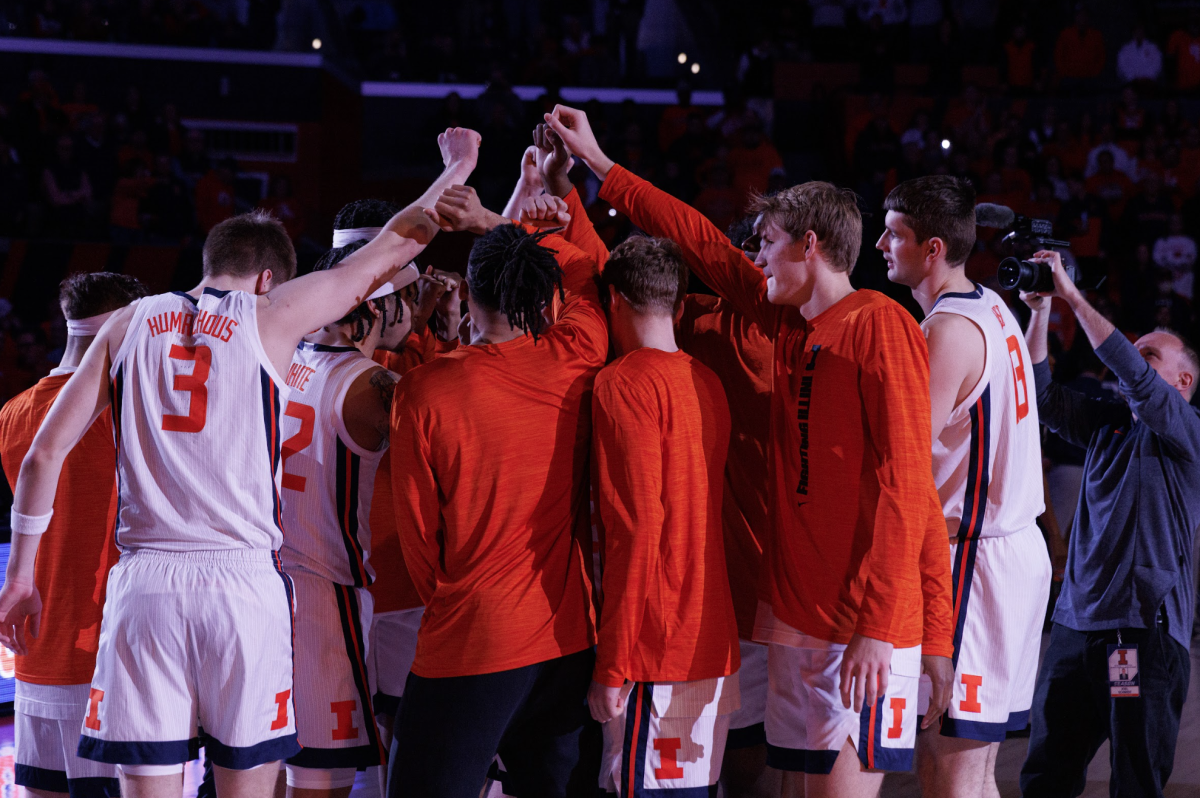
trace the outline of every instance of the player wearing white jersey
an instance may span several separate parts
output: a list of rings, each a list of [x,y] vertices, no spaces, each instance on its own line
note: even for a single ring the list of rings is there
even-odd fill
[[[918,771],[925,794],[963,798],[999,798],[994,778],[995,755],[1007,731],[1024,729],[1028,722],[1051,574],[1050,558],[1035,519],[1043,512],[1040,439],[1029,355],[1019,325],[1000,296],[966,277],[964,265],[975,243],[974,190],[966,180],[934,175],[903,182],[887,197],[885,230],[877,245],[887,260],[889,280],[909,286],[926,315],[923,326],[929,348],[934,474],[951,543],[953,604],[955,627],[949,702],[939,730],[918,736]],[[922,699],[936,702],[931,718],[946,699],[945,662],[930,667],[932,682],[922,692]]]
[[[358,771],[383,765],[385,744],[375,723],[369,650],[373,601],[367,588],[373,581],[370,520],[377,468],[386,454],[391,402],[398,377],[370,359],[376,349],[402,350],[414,323],[418,269],[411,263],[344,318],[306,337],[297,350],[286,380],[291,393],[282,420],[284,525],[287,530],[281,555],[285,573],[294,581],[296,599],[295,674],[296,725],[302,750],[287,760],[288,794],[294,798],[346,798]],[[361,238],[330,251],[317,263],[316,270],[329,269],[367,243]],[[432,305],[445,289],[440,281],[427,276],[422,305]]]
[[[291,584],[279,569],[277,549],[281,542],[279,413],[286,389],[283,379],[302,336],[341,318],[412,260],[438,230],[423,212],[449,186],[463,182],[475,166],[479,141],[476,132],[455,128],[438,137],[446,169],[425,195],[392,219],[372,241],[334,268],[288,281],[295,269],[295,252],[280,222],[259,211],[218,224],[204,244],[204,280],[191,292],[147,298],[111,316],[55,403],[22,463],[13,506],[13,550],[0,600],[0,642],[23,653],[27,625],[36,633],[41,604],[32,576],[37,546],[49,522],[63,459],[100,413],[111,404],[117,429],[121,561],[111,571],[89,712],[84,721],[80,755],[121,765],[126,798],[164,798],[182,793],[182,764],[194,755],[201,726],[223,798],[266,798],[274,789],[280,760],[296,752],[292,690]]]

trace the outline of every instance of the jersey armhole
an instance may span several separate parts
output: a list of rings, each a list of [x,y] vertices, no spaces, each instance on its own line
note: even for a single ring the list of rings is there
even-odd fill
[[[134,308],[129,321],[124,336],[110,364],[109,379],[113,378],[133,347],[136,336],[130,334],[135,332],[135,325],[140,327],[140,322],[144,318],[147,305],[146,301],[153,297],[145,297],[134,300],[129,306]]]
[[[253,320],[252,345],[260,364],[270,378],[275,382],[280,394],[280,399],[286,401],[289,391],[284,380],[278,373],[274,365],[267,355],[261,339],[260,320],[258,315],[259,305],[259,296],[248,292],[238,291],[239,295],[244,298],[248,298],[250,303],[250,316]]]
[[[393,372],[366,357],[362,363],[353,365],[348,369],[336,391],[332,410],[334,430],[341,443],[361,458],[370,458],[380,457],[388,452],[389,438],[385,435],[381,448],[374,450],[368,450],[356,443],[349,433],[344,420],[344,402],[350,388],[357,379],[369,371],[378,368],[386,372],[398,381],[400,378]]]
[[[958,422],[967,417],[969,410],[979,399],[990,384],[990,371],[991,365],[987,334],[975,319],[951,309],[938,309],[937,313],[955,315],[965,319],[973,325],[979,333],[983,344],[984,358],[982,373],[976,384],[961,402],[956,403],[947,421],[947,425]]]

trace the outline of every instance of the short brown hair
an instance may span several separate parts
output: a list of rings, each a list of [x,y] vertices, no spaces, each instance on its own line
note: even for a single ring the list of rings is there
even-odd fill
[[[901,182],[890,192],[884,203],[884,209],[904,215],[906,222],[913,230],[919,244],[936,236],[946,244],[946,261],[953,266],[964,265],[973,250],[976,240],[975,203],[977,194],[969,180],[946,175],[932,175]]]
[[[224,275],[239,277],[253,277],[269,269],[277,282],[284,282],[295,276],[297,263],[294,247],[281,222],[265,210],[259,209],[224,220],[210,231],[203,247],[203,272],[206,277]]]
[[[64,316],[69,320],[80,320],[117,310],[148,294],[145,285],[132,276],[108,272],[74,273],[61,282],[59,300]]]
[[[854,191],[821,181],[811,181],[796,185],[770,196],[758,195],[752,198],[749,209],[751,214],[764,216],[764,221],[774,222],[796,240],[800,239],[810,230],[816,235],[820,251],[837,271],[851,272],[854,267],[862,244],[862,218]]]
[[[673,314],[686,295],[688,279],[688,269],[680,247],[672,240],[638,235],[630,237],[613,250],[598,280],[603,298],[607,296],[607,287],[611,285],[627,300],[637,313]]]

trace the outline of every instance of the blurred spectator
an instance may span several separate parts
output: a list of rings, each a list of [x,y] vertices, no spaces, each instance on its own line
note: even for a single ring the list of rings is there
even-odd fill
[[[728,155],[728,164],[733,173],[734,187],[738,195],[739,210],[744,207],[751,194],[765,192],[772,172],[783,167],[783,161],[777,149],[766,137],[761,125],[753,124],[742,128],[739,144],[731,149]]]
[[[1054,57],[1056,75],[1060,82],[1068,86],[1077,86],[1082,81],[1091,81],[1099,77],[1104,67],[1106,56],[1103,36],[1099,30],[1090,26],[1086,12],[1081,6],[1075,13],[1074,25],[1066,28],[1060,33],[1056,43]]]
[[[140,241],[142,228],[141,207],[152,186],[154,181],[146,164],[139,160],[130,160],[121,165],[121,176],[116,182],[110,208],[109,219],[112,240],[119,244],[132,244]]]
[[[26,214],[27,192],[24,171],[15,158],[15,151],[4,138],[0,135],[0,235],[11,236],[21,230]]]
[[[664,109],[659,121],[657,137],[660,151],[668,152],[674,143],[686,134],[689,118],[700,113],[698,109],[691,104],[692,90],[687,81],[681,81],[676,90],[677,103]]]
[[[81,121],[82,134],[78,143],[78,159],[85,172],[89,175],[95,195],[102,198],[110,196],[117,177],[117,163],[116,148],[109,137],[106,123],[103,115],[95,112]]]
[[[193,187],[211,170],[211,163],[206,150],[204,134],[200,129],[192,128],[187,131],[184,141],[183,151],[178,155],[176,163],[176,173],[189,187]]]
[[[1121,229],[1125,237],[1125,246],[1131,248],[1140,243],[1152,244],[1156,240],[1168,234],[1172,216],[1176,215],[1173,203],[1163,194],[1161,177],[1154,173],[1149,173],[1144,176],[1139,184],[1140,192],[1129,201],[1122,219]]]
[[[720,229],[727,229],[734,219],[739,217],[742,210],[737,192],[733,187],[732,176],[727,164],[721,160],[715,160],[705,171],[702,190],[694,200],[694,207],[707,217],[710,221]]]
[[[171,158],[163,153],[155,158],[154,179],[139,209],[142,225],[148,241],[155,243],[180,240],[191,232],[193,225],[193,213],[188,186],[174,173]]]
[[[1174,61],[1175,87],[1181,91],[1190,92],[1200,87],[1200,12],[1192,11],[1188,18],[1187,26],[1172,33],[1167,45],[1167,55]]]
[[[1125,203],[1132,194],[1133,184],[1127,174],[1115,168],[1112,150],[1100,150],[1097,156],[1097,170],[1084,182],[1088,194],[1101,200],[1107,208],[1109,218],[1118,218],[1123,212]]]
[[[1152,252],[1153,259],[1156,265],[1169,272],[1174,292],[1188,301],[1192,300],[1194,293],[1195,265],[1197,258],[1197,241],[1184,232],[1182,217],[1177,213],[1172,215],[1169,221],[1168,234],[1155,241]]]
[[[305,220],[304,215],[297,201],[293,196],[292,183],[290,178],[285,175],[276,175],[271,178],[268,195],[260,202],[259,207],[269,211],[273,216],[281,221],[289,236],[294,242],[298,240],[305,230]]]
[[[222,160],[197,183],[195,190],[195,205],[197,217],[201,230],[206,234],[216,225],[234,215],[235,201],[234,183],[237,171],[236,161],[227,158]]]
[[[62,110],[67,116],[72,130],[80,129],[80,123],[83,118],[99,113],[99,107],[87,99],[86,83],[78,80],[74,85],[70,100],[61,106]]]
[[[1139,23],[1134,27],[1133,38],[1120,49],[1117,56],[1117,75],[1121,83],[1152,83],[1157,82],[1162,72],[1162,54],[1157,45],[1146,37],[1144,25]]]
[[[74,143],[70,136],[62,135],[57,140],[54,156],[42,174],[42,188],[50,208],[50,220],[53,232],[57,235],[67,237],[82,235],[92,197],[92,188],[88,175],[76,160]]]
[[[1035,79],[1034,57],[1035,51],[1034,43],[1028,38],[1026,28],[1022,22],[1015,26],[1011,37],[1005,44],[1006,81],[1010,88],[1023,92],[1031,90]]]
[[[1099,171],[1101,155],[1106,153],[1110,156],[1114,167],[1131,179],[1137,177],[1137,168],[1136,161],[1120,146],[1115,142],[1115,125],[1106,122],[1100,129],[1099,140],[1088,152],[1084,175],[1089,178]]]

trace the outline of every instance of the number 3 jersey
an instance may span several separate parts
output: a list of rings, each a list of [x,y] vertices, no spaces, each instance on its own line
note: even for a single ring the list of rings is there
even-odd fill
[[[947,424],[933,445],[934,477],[947,521],[957,524],[960,537],[999,537],[1029,529],[1044,509],[1039,424],[1033,385],[1032,366],[1021,328],[1001,297],[979,284],[972,293],[946,293],[938,299],[926,320],[940,313],[953,313],[969,319],[982,331],[985,342],[985,361],[982,378],[967,397],[954,407]]]
[[[347,431],[343,416],[343,405],[350,386],[364,373],[379,365],[351,346],[332,346],[302,342],[297,350],[285,381],[290,392],[283,419],[283,490],[285,538],[281,556],[285,568],[299,567],[339,584],[361,588],[373,583],[375,574],[369,563],[371,540],[369,520],[376,470],[388,448],[370,451],[358,446]]]
[[[244,292],[205,288],[198,300],[182,292],[151,296],[137,301],[127,332],[111,366],[113,417],[118,457],[119,516],[116,542],[122,550],[145,548],[169,551],[240,549],[278,549],[284,540],[279,489],[281,438],[279,416],[286,389],[262,348],[257,321],[257,296]]]

